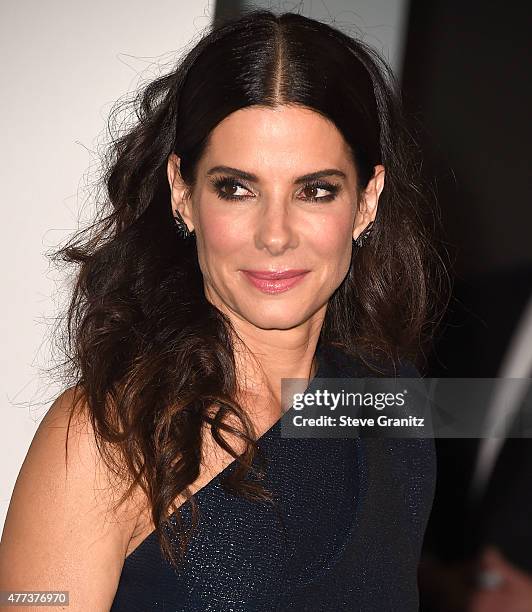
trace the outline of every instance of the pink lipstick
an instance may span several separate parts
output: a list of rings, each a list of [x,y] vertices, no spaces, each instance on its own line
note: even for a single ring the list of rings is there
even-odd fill
[[[266,270],[242,270],[247,278],[253,285],[264,293],[273,294],[281,293],[293,287],[301,281],[309,271],[307,270],[293,269],[289,270],[270,271]]]

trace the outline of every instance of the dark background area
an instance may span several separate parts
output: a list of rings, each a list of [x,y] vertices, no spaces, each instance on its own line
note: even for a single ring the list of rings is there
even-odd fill
[[[462,278],[524,267],[532,265],[532,209],[530,201],[530,132],[529,111],[531,106],[530,75],[531,39],[530,34],[531,12],[529,3],[462,2],[438,0],[412,0],[410,5],[403,70],[403,91],[408,110],[422,122],[424,130],[423,145],[428,175],[437,177],[438,191],[444,214],[444,220],[449,239],[457,248],[457,271]]]
[[[440,203],[448,248],[454,261],[454,293],[426,374],[433,377],[497,377],[505,351],[532,290],[532,208],[530,198],[530,129],[529,112],[532,105],[530,82],[531,11],[528,3],[463,2],[436,0],[412,0],[410,5],[402,85],[406,105],[415,120],[414,127],[421,137],[427,177],[432,180]],[[511,562],[532,575],[532,499],[529,484],[532,480],[532,439],[507,439],[499,456],[483,502],[472,508],[467,500],[479,439],[437,439],[438,477],[435,498],[423,549],[448,562],[471,558],[487,543],[496,543]]]

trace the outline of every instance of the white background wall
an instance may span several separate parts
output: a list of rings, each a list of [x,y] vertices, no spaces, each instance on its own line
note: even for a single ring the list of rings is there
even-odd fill
[[[210,24],[214,14],[214,1],[198,0],[194,2],[123,0],[83,2],[79,0],[3,0],[0,6],[0,79],[2,90],[0,121],[0,178],[2,187],[0,256],[2,271],[0,385],[0,522],[2,526],[16,478],[39,421],[62,389],[46,376],[45,369],[51,366],[53,318],[67,301],[61,275],[49,267],[45,254],[57,247],[78,228],[78,222],[90,215],[89,187],[97,169],[95,152],[105,133],[106,118],[112,103],[139,84],[139,80],[157,74],[155,64],[168,66]],[[326,2],[257,2],[253,5],[294,11],[329,22],[334,19],[338,27],[361,35],[386,56],[397,70],[400,65],[405,0],[334,1]]]

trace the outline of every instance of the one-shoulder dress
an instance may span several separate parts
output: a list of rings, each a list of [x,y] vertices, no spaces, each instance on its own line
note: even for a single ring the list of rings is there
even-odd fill
[[[276,511],[268,503],[251,501],[225,491],[221,481],[224,475],[235,467],[235,460],[194,495],[199,507],[199,523],[189,544],[184,565],[177,571],[163,558],[155,530],[125,559],[111,612],[282,612],[286,611],[415,612],[419,607],[417,572],[423,539],[434,496],[436,476],[436,460],[434,438],[290,438],[281,436],[281,420],[290,416],[291,409],[257,440],[267,459],[267,469],[262,483],[277,498]],[[315,379],[370,376],[358,362],[330,344],[317,349],[317,368]],[[415,367],[406,361],[396,376],[420,377]],[[188,501],[180,507],[184,523],[190,522],[190,505]]]

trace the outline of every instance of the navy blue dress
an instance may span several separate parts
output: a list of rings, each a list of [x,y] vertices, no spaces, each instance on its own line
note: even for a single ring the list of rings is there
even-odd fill
[[[434,440],[430,438],[289,438],[280,436],[281,424],[279,419],[258,441],[268,460],[264,486],[276,495],[278,512],[266,503],[250,501],[224,491],[220,478],[235,466],[235,461],[195,494],[200,513],[199,524],[189,545],[184,567],[177,572],[162,558],[155,530],[125,560],[111,612],[263,612],[288,611],[413,612],[418,610],[417,570],[423,538],[434,496],[436,465]],[[360,364],[336,348],[324,347],[317,350],[318,369],[315,378],[367,376]],[[405,364],[397,375],[416,378],[419,374],[411,364]],[[184,524],[190,524],[190,506],[188,502],[181,507]]]

